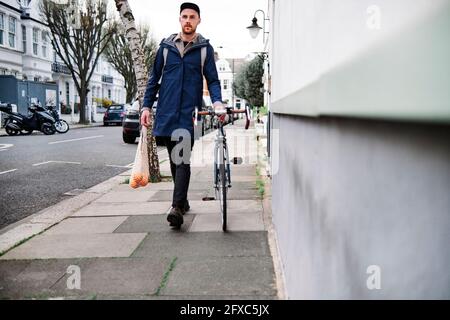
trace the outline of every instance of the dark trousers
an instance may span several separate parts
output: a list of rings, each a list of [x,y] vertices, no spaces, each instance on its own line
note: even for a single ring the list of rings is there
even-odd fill
[[[190,162],[190,155],[189,157],[189,161],[185,161],[177,164],[173,158],[172,152],[176,145],[182,142],[182,138],[178,141],[172,141],[170,137],[158,137],[163,143],[167,148],[169,156],[170,162],[171,174],[173,179],[174,185],[174,190],[173,194],[172,207],[184,208],[184,205],[187,200],[187,195],[189,187],[191,173]],[[194,139],[192,136],[191,141],[191,152],[194,144]],[[181,147],[180,150],[179,156],[183,158],[183,151]]]

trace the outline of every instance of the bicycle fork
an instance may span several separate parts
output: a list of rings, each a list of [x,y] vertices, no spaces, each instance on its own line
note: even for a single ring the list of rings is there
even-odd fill
[[[230,164],[225,134],[223,133],[223,129],[222,127],[220,131],[219,129],[215,140],[214,157],[214,187],[218,189],[218,178],[220,165],[225,165],[227,181],[228,183],[228,187],[231,187],[231,183]]]

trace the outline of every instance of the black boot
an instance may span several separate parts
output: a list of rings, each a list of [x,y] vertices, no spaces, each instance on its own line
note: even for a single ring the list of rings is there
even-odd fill
[[[171,227],[173,227],[180,228],[184,221],[183,216],[183,211],[177,207],[173,207],[167,217],[167,221],[169,222]]]

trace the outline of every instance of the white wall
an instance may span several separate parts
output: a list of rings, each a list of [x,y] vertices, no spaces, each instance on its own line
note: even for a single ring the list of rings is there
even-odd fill
[[[450,81],[450,44],[448,40],[448,31],[450,27],[450,0],[416,1],[412,5],[408,0],[377,1],[377,14],[366,12],[373,2],[351,0],[341,1],[276,1],[274,6],[271,53],[273,81],[272,110],[279,113],[314,116],[330,115],[422,121],[450,122],[450,92],[447,85]],[[371,23],[376,16],[380,29],[374,29]]]
[[[313,82],[322,74],[357,55],[378,41],[382,41],[410,25],[441,8],[449,0],[417,0],[413,2],[406,0],[380,0],[375,2],[371,0],[284,0],[275,2],[274,12],[272,16],[273,36],[273,45],[276,49],[272,58],[272,69],[274,79],[272,99],[275,101]],[[369,15],[366,9],[376,3],[381,11],[381,29],[377,31],[367,28],[367,22]]]

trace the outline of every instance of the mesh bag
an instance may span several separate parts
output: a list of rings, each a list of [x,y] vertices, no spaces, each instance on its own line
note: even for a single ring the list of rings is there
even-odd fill
[[[142,126],[140,137],[136,153],[134,164],[132,170],[131,176],[129,182],[130,187],[135,189],[140,187],[144,187],[148,184],[149,180],[149,161],[147,147],[147,128],[144,126]]]

